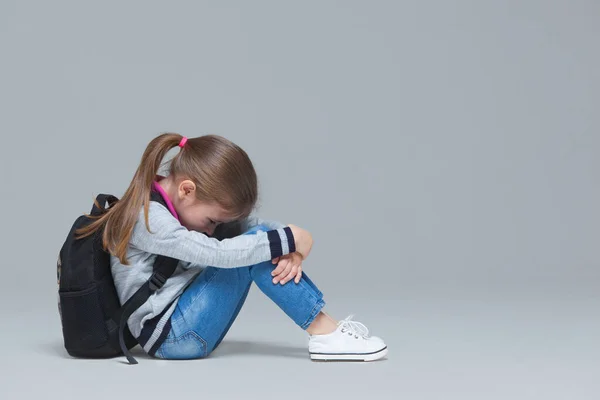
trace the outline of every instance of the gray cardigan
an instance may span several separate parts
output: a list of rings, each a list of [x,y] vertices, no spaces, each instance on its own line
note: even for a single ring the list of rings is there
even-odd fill
[[[132,334],[137,338],[145,352],[153,354],[164,338],[170,325],[168,321],[177,303],[177,299],[188,285],[208,266],[231,268],[253,265],[290,253],[290,248],[295,251],[295,244],[290,228],[278,222],[264,220],[254,217],[248,219],[219,226],[211,238],[200,232],[187,230],[168,209],[158,202],[151,201],[149,205],[149,224],[151,233],[146,229],[143,208],[140,210],[127,251],[128,266],[121,264],[118,258],[111,254],[111,269],[117,291],[121,304],[125,303],[152,274],[154,261],[157,254],[168,256],[180,260],[174,273],[160,290],[156,292],[138,309],[128,318],[128,326]],[[244,231],[259,224],[267,227],[269,231],[260,231],[252,235],[239,235]]]

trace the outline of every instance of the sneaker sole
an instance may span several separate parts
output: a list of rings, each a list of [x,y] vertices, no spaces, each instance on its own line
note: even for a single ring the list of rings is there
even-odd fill
[[[310,353],[310,357],[312,360],[329,361],[372,361],[380,359],[386,356],[388,352],[387,346],[382,349],[376,352],[370,353]]]

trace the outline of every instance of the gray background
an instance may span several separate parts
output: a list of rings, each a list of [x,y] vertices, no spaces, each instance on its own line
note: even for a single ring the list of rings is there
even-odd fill
[[[0,1],[0,105],[2,133],[2,240],[3,266],[0,397],[10,399],[55,395],[72,400],[83,389],[90,400],[118,391],[118,398],[145,394],[173,398],[257,398],[564,399],[596,399],[600,396],[599,293],[600,191],[599,185],[600,5],[593,1],[312,1],[194,2],[168,1]],[[387,360],[368,364],[309,362],[305,334],[255,287],[221,347],[209,359],[186,362],[157,361],[142,357],[136,368],[114,361],[75,361],[64,353],[56,303],[56,255],[73,220],[88,209],[99,191],[123,195],[149,141],[164,130],[194,136],[215,132],[232,140],[248,151],[259,173],[261,198],[258,215],[302,226],[313,233],[316,245],[304,268],[325,294],[328,311],[340,320],[351,313],[390,345]],[[98,387],[98,376],[110,384]]]

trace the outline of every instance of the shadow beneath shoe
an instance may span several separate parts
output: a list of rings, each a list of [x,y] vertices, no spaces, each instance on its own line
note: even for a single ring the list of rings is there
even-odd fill
[[[312,362],[319,363],[339,363],[360,364],[368,364],[382,362],[387,360],[388,359],[387,355],[379,359],[370,361],[358,360],[327,360],[311,359]]]
[[[281,357],[290,358],[297,358],[308,359],[309,357],[307,347],[299,347],[282,345],[264,342],[257,342],[238,340],[233,340],[225,338],[213,352],[207,358],[217,358],[242,355],[256,355]]]

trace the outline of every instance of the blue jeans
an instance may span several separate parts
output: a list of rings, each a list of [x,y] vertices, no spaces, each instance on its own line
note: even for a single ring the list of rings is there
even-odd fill
[[[322,293],[303,271],[300,282],[296,284],[293,279],[283,285],[273,283],[271,273],[276,266],[270,260],[256,265],[234,268],[207,267],[185,290],[180,297],[171,317],[171,330],[155,354],[156,358],[169,359],[189,359],[206,357],[219,345],[232,325],[245,301],[250,288],[253,282],[299,326],[304,330],[309,326],[325,304]],[[244,234],[254,234],[259,230],[266,231],[270,229],[260,225],[254,227]]]

